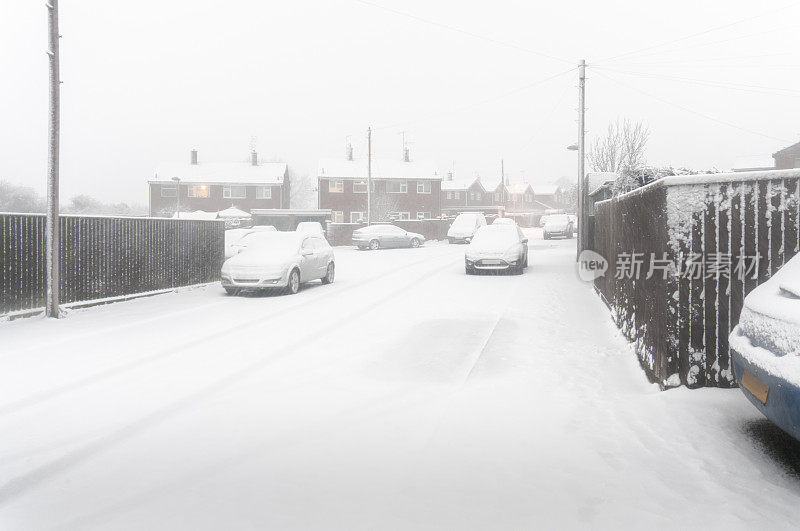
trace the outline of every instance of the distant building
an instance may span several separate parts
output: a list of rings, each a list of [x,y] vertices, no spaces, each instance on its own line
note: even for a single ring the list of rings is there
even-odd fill
[[[411,161],[407,149],[401,160],[373,158],[371,162],[372,176],[371,205],[372,221],[420,219],[438,218],[441,212],[440,195],[442,180],[433,162]],[[318,184],[318,205],[320,209],[330,210],[332,222],[356,223],[367,218],[367,192],[368,162],[366,158],[354,158],[352,149],[349,145],[345,157],[339,159],[324,159],[319,162],[317,174]]]
[[[772,156],[775,162],[774,169],[785,169],[800,168],[800,143],[796,143],[773,154]]]
[[[154,179],[148,181],[150,216],[173,216],[179,203],[182,211],[194,211],[217,212],[233,207],[249,213],[254,208],[264,209],[289,208],[290,194],[290,183],[287,164],[275,162],[259,162],[257,153],[252,152],[250,162],[206,163],[198,161],[198,152],[192,149],[189,162],[184,164],[163,164],[157,168]]]

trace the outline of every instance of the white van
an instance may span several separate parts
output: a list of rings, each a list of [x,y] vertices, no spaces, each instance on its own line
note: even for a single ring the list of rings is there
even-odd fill
[[[449,228],[447,235],[449,243],[469,243],[477,230],[481,227],[486,226],[486,220],[484,214],[479,212],[466,212],[458,215]]]

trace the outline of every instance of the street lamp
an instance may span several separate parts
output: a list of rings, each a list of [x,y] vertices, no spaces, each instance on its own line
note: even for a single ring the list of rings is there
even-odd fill
[[[178,220],[180,217],[180,178],[178,177],[172,177],[172,181],[176,183],[176,216]]]
[[[572,144],[568,146],[567,145],[566,149],[572,151],[578,151],[579,148],[577,144]]]

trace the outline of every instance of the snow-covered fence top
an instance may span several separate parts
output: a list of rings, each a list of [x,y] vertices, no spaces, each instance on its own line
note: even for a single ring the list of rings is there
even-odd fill
[[[145,218],[66,215],[60,217],[60,299],[62,303],[78,302],[159,290],[217,280],[224,257],[224,221],[198,221]],[[38,214],[14,214],[0,213],[0,315],[15,311],[42,307],[45,299],[45,216]]]
[[[635,344],[638,356],[649,377],[665,388],[683,384],[691,387],[736,385],[730,364],[728,334],[738,321],[744,295],[766,280],[797,252],[800,245],[800,169],[668,177],[613,199],[597,203],[594,230],[594,249],[609,261],[608,273],[595,281],[595,287],[608,304],[619,327]]]

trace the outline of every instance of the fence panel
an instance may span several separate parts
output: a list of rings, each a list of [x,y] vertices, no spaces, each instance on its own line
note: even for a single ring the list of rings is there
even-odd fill
[[[149,218],[120,218],[81,216],[61,216],[59,225],[61,244],[59,260],[61,281],[59,290],[62,303],[78,302],[214,281],[218,279],[224,255],[224,223],[218,221],[176,220]],[[0,314],[45,306],[45,217],[41,215],[19,214],[0,214]]]
[[[711,386],[728,387],[736,384],[730,365],[728,335],[738,321],[745,295],[768,278],[800,250],[800,170],[698,176],[695,181],[690,177],[667,178],[642,189],[596,205],[594,249],[609,261],[608,275],[595,280],[595,287],[610,307],[614,320],[628,339],[635,343],[640,362],[650,378],[664,387],[682,384],[692,387]],[[615,275],[621,257],[634,252],[654,253],[657,259],[665,254],[675,266],[666,281]]]

